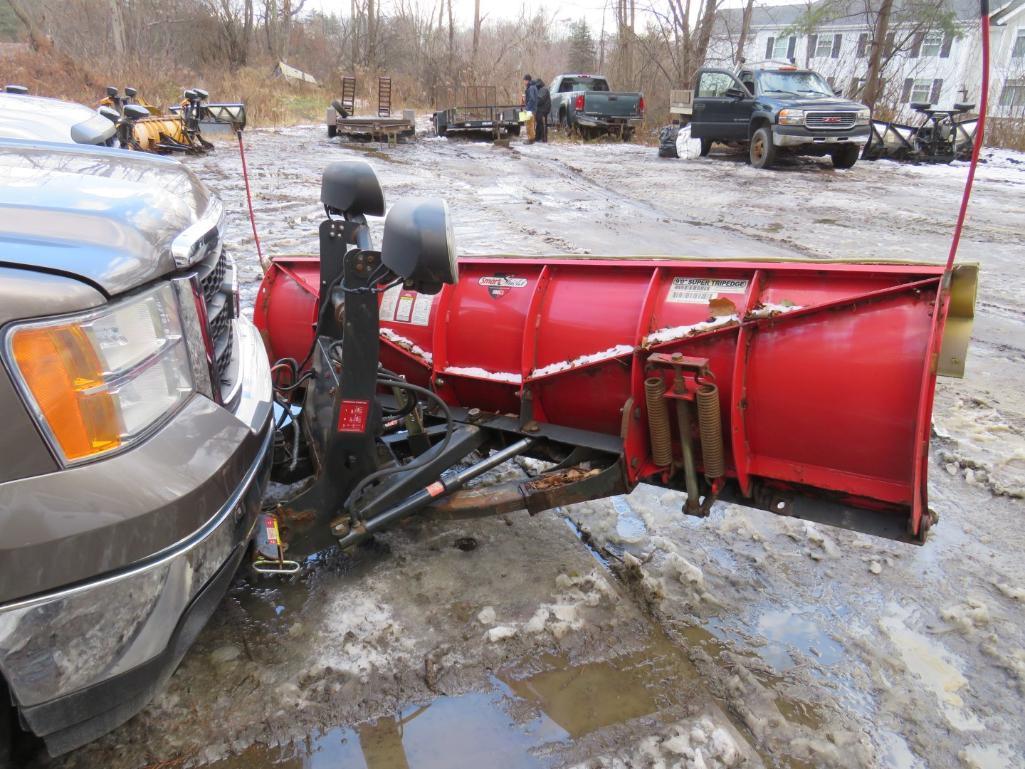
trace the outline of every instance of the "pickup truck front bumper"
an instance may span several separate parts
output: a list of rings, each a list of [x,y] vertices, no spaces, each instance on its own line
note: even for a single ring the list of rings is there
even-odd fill
[[[259,334],[249,321],[239,318],[236,323],[236,356],[243,381],[239,398],[231,412],[198,395],[151,439],[122,457],[138,452],[152,454],[137,461],[164,461],[168,480],[162,493],[185,499],[217,499],[204,524],[177,543],[125,567],[82,582],[0,605],[0,667],[25,726],[44,739],[51,756],[67,752],[113,729],[141,710],[171,675],[225,593],[254,532],[272,460],[272,396],[269,366]],[[194,475],[189,462],[173,467],[167,464],[170,456],[196,455],[207,472]],[[46,483],[47,476],[28,480]]]
[[[773,145],[780,147],[794,147],[804,145],[834,145],[844,143],[863,145],[869,141],[870,131],[869,126],[860,126],[847,130],[829,134],[816,133],[802,126],[785,126],[775,125],[772,127]]]

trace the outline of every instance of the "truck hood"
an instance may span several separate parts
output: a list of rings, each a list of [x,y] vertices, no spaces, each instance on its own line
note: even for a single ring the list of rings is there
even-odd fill
[[[0,138],[22,139],[43,141],[88,144],[102,144],[114,134],[116,129],[113,123],[88,107],[80,104],[49,98],[0,93]]]
[[[206,219],[221,206],[196,176],[179,162],[137,152],[67,145],[0,140],[0,243],[0,263],[72,275],[95,285],[110,296],[123,293],[181,268],[172,253],[172,241],[185,230]]]

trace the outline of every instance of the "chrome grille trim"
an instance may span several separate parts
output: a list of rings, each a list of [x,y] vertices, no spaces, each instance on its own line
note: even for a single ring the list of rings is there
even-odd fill
[[[847,130],[855,126],[857,118],[857,111],[811,111],[805,113],[805,127],[810,129],[827,130]]]

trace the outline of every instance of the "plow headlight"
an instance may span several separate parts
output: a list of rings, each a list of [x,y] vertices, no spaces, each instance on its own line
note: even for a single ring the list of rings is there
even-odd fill
[[[803,110],[788,109],[784,109],[780,111],[778,121],[780,125],[804,125],[805,113]]]
[[[866,109],[862,109],[857,112],[856,119],[856,125],[868,125],[870,121],[870,110]]]
[[[6,335],[5,350],[14,378],[47,440],[64,465],[75,464],[131,445],[183,404],[194,391],[176,298],[169,284],[96,311],[62,319],[14,325]]]

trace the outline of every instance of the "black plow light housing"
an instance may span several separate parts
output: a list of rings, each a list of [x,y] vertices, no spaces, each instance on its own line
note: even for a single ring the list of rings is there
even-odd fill
[[[458,269],[451,223],[447,205],[442,199],[406,198],[392,206],[385,221],[381,252],[383,264],[419,293],[437,294],[444,284],[455,284],[458,279]]]
[[[372,167],[364,161],[339,161],[330,164],[324,171],[322,178],[321,201],[332,212],[341,214],[349,219],[359,216],[383,216],[385,212],[384,194],[379,181]]]

